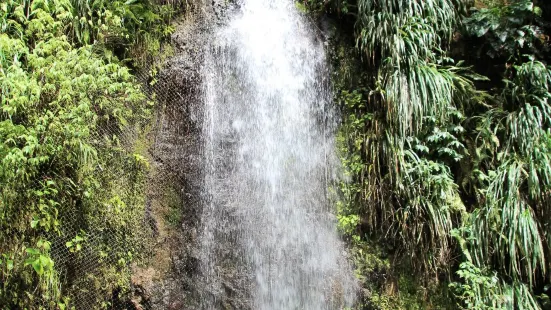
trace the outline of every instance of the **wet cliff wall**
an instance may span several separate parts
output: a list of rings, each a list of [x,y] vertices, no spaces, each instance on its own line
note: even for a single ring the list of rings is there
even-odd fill
[[[156,117],[151,137],[152,141],[151,152],[152,169],[147,192],[147,212],[148,222],[155,234],[149,260],[141,266],[135,266],[132,279],[134,291],[133,305],[141,309],[198,309],[202,298],[214,298],[219,300],[220,306],[229,309],[244,309],[241,299],[245,295],[228,282],[223,292],[215,292],[200,284],[202,278],[198,267],[199,261],[197,233],[200,225],[203,174],[202,169],[203,142],[201,137],[203,114],[201,65],[203,61],[203,50],[214,25],[223,22],[224,13],[231,4],[221,1],[198,0],[189,2],[186,12],[175,23],[175,31],[171,38],[172,56],[163,65],[154,82],[148,81],[146,87],[157,103]]]

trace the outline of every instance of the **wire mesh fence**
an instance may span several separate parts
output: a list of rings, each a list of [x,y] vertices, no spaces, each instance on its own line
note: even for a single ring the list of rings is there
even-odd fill
[[[52,242],[51,253],[64,286],[61,290],[70,298],[69,305],[77,309],[141,309],[145,306],[133,301],[133,286],[131,278],[133,264],[146,261],[151,252],[156,232],[156,228],[146,197],[147,186],[155,186],[155,184],[148,185],[148,177],[136,164],[134,156],[145,156],[147,161],[152,161],[155,154],[158,136],[162,130],[167,102],[179,102],[178,92],[169,88],[166,83],[148,84],[149,76],[145,73],[137,76],[137,80],[142,84],[149,101],[156,101],[149,124],[130,124],[121,129],[108,127],[93,138],[98,149],[115,149],[115,152],[109,152],[111,157],[110,173],[106,176],[105,168],[98,165],[93,172],[98,180],[103,180],[102,186],[111,187],[111,191],[122,201],[130,201],[134,204],[121,204],[117,201],[105,206],[107,214],[70,213],[70,217],[60,219],[64,223],[61,232],[49,238]],[[122,215],[111,223],[104,222],[118,212]],[[78,237],[83,238],[81,250],[75,250]],[[125,210],[116,210],[116,208],[125,208]]]
[[[9,287],[0,274],[0,289],[18,291],[13,294],[27,294],[29,309],[151,309],[146,303],[137,302],[135,297],[136,289],[131,281],[136,264],[146,263],[152,254],[158,232],[147,193],[153,191],[161,191],[161,185],[152,180],[152,175],[159,172],[152,171],[151,164],[162,152],[166,170],[178,170],[174,163],[181,159],[175,154],[171,154],[170,139],[181,139],[195,129],[178,118],[188,107],[190,90],[173,83],[171,79],[160,77],[161,81],[154,83],[147,67],[136,74],[136,81],[141,84],[146,97],[143,103],[144,108],[151,102],[155,103],[149,111],[149,118],[133,118],[123,125],[103,121],[86,140],[97,152],[98,160],[70,178],[75,180],[90,179],[97,183],[86,185],[97,190],[93,193],[84,191],[79,194],[84,198],[67,206],[57,205],[57,228],[32,230],[15,227],[0,235],[0,265],[5,262],[3,253],[18,253],[21,267],[26,258],[25,249],[36,247],[36,240],[48,240],[48,253],[54,264],[54,280],[44,285],[55,285],[46,291],[63,297],[64,303],[52,302],[56,297],[42,295],[35,289],[25,291],[17,287]],[[49,175],[43,174],[28,185],[33,188],[40,188],[49,179]],[[28,286],[37,285],[37,276],[26,280]],[[88,201],[101,201],[101,206],[90,206]],[[188,7],[186,2],[186,9],[194,15],[198,8]],[[101,195],[97,200],[86,199],[87,195]],[[8,309],[0,300],[0,309]],[[73,189],[80,188],[80,184],[73,184]],[[18,222],[33,221],[33,219],[24,219]],[[31,266],[24,265],[26,270],[32,270]],[[133,111],[133,115],[139,115],[141,111]]]
[[[132,262],[146,259],[149,244],[153,236],[153,230],[148,221],[145,192],[147,180],[147,171],[137,166],[144,163],[136,163],[136,156],[144,156],[143,160],[147,160],[146,154],[151,146],[150,137],[144,137],[143,127],[131,124],[123,128],[106,127],[91,138],[93,144],[108,165],[104,167],[100,164],[94,166],[92,179],[97,180],[102,189],[99,193],[105,196],[106,203],[98,208],[83,208],[72,212],[63,212],[63,217],[59,218],[60,225],[58,231],[46,234],[43,238],[51,242],[50,254],[55,264],[55,268],[60,279],[62,296],[69,298],[68,307],[76,309],[136,309],[131,300],[132,286],[130,282]],[[155,137],[155,129],[148,134]]]
[[[64,299],[62,303],[52,302],[55,297],[21,291],[13,294],[28,294],[29,309],[143,309],[147,308],[133,300],[132,270],[135,264],[146,262],[151,253],[156,233],[156,228],[147,199],[147,189],[150,176],[150,164],[155,154],[156,141],[163,127],[172,126],[165,122],[164,114],[167,103],[181,102],[181,95],[166,83],[149,84],[149,74],[144,73],[136,77],[148,99],[144,101],[144,107],[155,101],[149,118],[134,120],[123,126],[104,124],[87,139],[97,152],[98,160],[85,170],[80,172],[98,184],[88,184],[88,188],[96,188],[95,195],[101,195],[102,205],[93,207],[86,204],[84,199],[69,206],[58,205],[57,229],[41,229],[38,235],[29,235],[29,230],[14,228],[4,234],[8,240],[0,241],[0,254],[8,252],[25,253],[25,249],[36,247],[35,240],[46,240],[49,245],[47,251],[54,264],[54,281],[45,284],[58,286],[48,288],[48,292],[55,292]],[[32,182],[30,186],[38,188],[50,177],[45,174]],[[0,276],[0,283],[7,291],[20,289],[7,287]],[[24,259],[31,254],[20,254],[19,259]],[[10,309],[5,305],[0,304],[0,309]],[[16,244],[18,249],[7,247]],[[92,193],[82,192],[84,197]],[[24,268],[31,268],[26,262]]]

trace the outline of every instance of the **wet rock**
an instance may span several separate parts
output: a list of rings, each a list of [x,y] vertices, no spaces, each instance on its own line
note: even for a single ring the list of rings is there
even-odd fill
[[[201,68],[206,40],[214,25],[224,22],[229,3],[224,0],[196,0],[190,2],[191,9],[176,22],[176,30],[171,39],[171,43],[175,50],[175,55],[167,62],[157,78],[158,82],[148,90],[156,95],[158,106],[154,135],[154,143],[151,149],[151,155],[153,159],[146,206],[146,224],[153,227],[155,241],[149,261],[143,266],[134,266],[132,279],[133,295],[131,302],[135,309],[200,309],[202,300],[208,296],[214,296],[224,305],[221,309],[248,309],[242,300],[245,295],[238,284],[230,281],[224,285],[224,290],[214,289],[205,284],[200,273],[201,260],[197,235],[200,226],[203,178],[202,169],[203,151],[202,130],[203,112]],[[224,250],[231,253],[231,247]],[[235,272],[230,270],[228,274]]]

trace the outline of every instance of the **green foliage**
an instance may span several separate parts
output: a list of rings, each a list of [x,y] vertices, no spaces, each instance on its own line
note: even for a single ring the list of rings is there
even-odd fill
[[[145,97],[128,68],[121,66],[111,50],[122,46],[134,56],[132,49],[160,39],[172,30],[165,24],[166,9],[144,1],[22,1],[8,0],[0,4],[0,93],[2,107],[0,113],[0,250],[0,304],[9,308],[62,308],[67,306],[69,297],[74,297],[85,287],[89,298],[96,298],[97,305],[128,283],[129,264],[140,253],[141,229],[144,208],[143,189],[148,163],[143,151],[136,152],[133,145],[137,133],[143,132],[150,117],[151,104]],[[58,272],[73,268],[86,260],[97,261],[99,271],[86,275],[75,275],[70,280],[83,286],[66,287]],[[51,247],[66,248],[72,257],[71,261],[61,261],[49,251]],[[113,265],[106,257],[115,257],[117,264]],[[152,52],[146,46],[144,53]]]
[[[347,109],[348,119],[343,125],[343,154],[345,167],[362,185],[354,190],[342,189],[352,205],[361,204],[362,217],[369,225],[371,233],[392,236],[392,240],[404,254],[413,255],[415,268],[431,273],[435,273],[448,265],[450,257],[450,232],[453,227],[453,218],[458,217],[464,208],[458,193],[458,189],[448,164],[460,161],[466,155],[466,146],[458,139],[465,131],[461,124],[464,117],[456,106],[464,97],[472,98],[477,95],[474,89],[472,79],[477,77],[460,64],[453,66],[451,60],[442,56],[441,45],[450,40],[455,25],[459,20],[458,10],[452,1],[395,2],[358,1],[356,29],[357,47],[366,54],[368,67],[375,74],[365,78],[363,91],[349,90],[343,85],[337,98]],[[378,205],[380,208],[369,208],[368,205]]]
[[[166,190],[166,202],[163,204],[166,206],[166,210],[164,210],[164,218],[166,222],[173,228],[181,226],[183,218],[183,208],[182,210],[183,203],[182,199],[179,194],[177,189],[171,187]]]
[[[545,37],[539,24],[541,23],[539,18],[543,11],[530,0],[516,0],[509,4],[496,4],[488,8],[474,9],[472,15],[464,20],[468,34],[478,37],[484,37],[485,42],[480,48],[481,52],[485,51],[490,58],[500,57],[513,58],[517,58],[526,53],[537,53],[539,48],[541,48]]]
[[[549,206],[548,201],[550,168],[549,104],[548,99],[551,94],[548,84],[550,71],[543,63],[533,60],[513,66],[513,80],[507,80],[501,93],[496,95],[497,105],[478,118],[480,126],[489,127],[492,135],[479,134],[476,139],[476,152],[479,161],[473,171],[472,186],[477,189],[479,203],[469,216],[459,238],[466,246],[463,251],[468,259],[478,268],[490,266],[495,270],[499,285],[495,294],[502,294],[511,304],[524,309],[539,309],[531,291],[548,271],[549,243],[548,222]],[[492,300],[500,300],[499,296],[491,297],[490,291],[474,291],[474,298],[487,304]]]
[[[85,237],[81,237],[81,236],[77,234],[74,238],[69,241],[66,242],[66,246],[69,250],[72,253],[81,251],[83,247],[84,240],[85,242]],[[83,231],[81,231],[81,234],[83,235],[86,233]]]
[[[428,284],[455,277],[450,287],[455,294],[458,306],[467,309],[539,309],[549,303],[550,211],[549,206],[551,171],[550,75],[548,49],[549,13],[537,6],[549,9],[549,5],[526,0],[477,2],[470,15],[464,16],[466,4],[460,1],[335,1],[315,1],[309,7],[335,13],[348,25],[351,19],[355,26],[356,47],[363,61],[354,63],[357,54],[342,52],[343,41],[334,41],[333,59],[336,100],[343,108],[345,116],[338,139],[346,178],[340,187],[342,198],[338,205],[340,228],[351,239],[353,251],[359,250],[361,241],[384,244],[398,266],[407,265]],[[465,56],[478,51],[473,68],[452,60],[445,54],[449,44],[460,45],[458,30],[462,30],[467,43]],[[370,271],[360,266],[359,277],[377,296],[374,307],[388,305],[389,297],[381,288],[370,287],[365,280]],[[475,73],[480,68],[504,71],[492,72],[492,80]],[[374,257],[355,257],[356,266],[370,265],[366,260],[377,261]],[[488,91],[476,90],[479,85]]]
[[[356,276],[363,285],[363,289],[360,296],[358,303],[354,309],[378,309],[383,310],[408,309],[448,309],[451,305],[446,298],[446,293],[445,288],[432,285],[424,286],[422,282],[415,278],[407,266],[393,264],[393,259],[386,249],[385,249],[356,235],[351,240],[353,246],[351,250],[351,254],[356,266]]]
[[[500,282],[496,272],[490,274],[479,268],[467,261],[461,264],[457,273],[463,282],[459,283],[451,283],[449,286],[456,290],[458,299],[460,300],[462,309],[473,309],[477,310],[498,309],[520,309],[535,310],[540,308],[536,299],[532,294],[528,286],[521,282],[515,281],[511,284],[504,282]]]
[[[388,101],[383,95],[386,91],[368,86],[374,80],[356,71],[359,65],[348,60],[355,55],[338,50],[338,55],[333,55],[334,67],[340,69],[335,72],[336,101],[345,109],[346,118],[342,125],[338,138],[346,179],[339,187],[342,200],[338,202],[338,217],[340,230],[351,240],[353,257],[357,268],[357,275],[364,287],[364,298],[360,306],[376,309],[423,309],[433,307],[424,294],[440,290],[432,284],[424,291],[416,289],[425,281],[414,281],[395,275],[401,271],[423,270],[433,275],[450,260],[450,231],[455,217],[465,210],[457,194],[458,188],[446,163],[461,160],[466,153],[465,146],[457,140],[465,130],[460,124],[465,117],[448,102],[443,121],[433,115],[423,117],[418,135],[401,135],[397,132],[383,133],[389,124],[396,121],[384,118],[387,111],[383,109]],[[440,70],[449,72],[450,83],[459,89],[469,88],[472,84],[469,80],[455,75],[456,68],[441,66]],[[362,76],[355,88],[349,89],[350,76]],[[372,243],[382,237],[385,250]],[[396,258],[405,256],[411,264],[401,264]],[[381,87],[380,80],[376,80],[374,86]]]
[[[99,0],[61,0],[51,1],[35,0],[31,1],[9,0],[2,4],[3,17],[0,21],[0,27],[5,33],[13,34],[17,37],[31,39],[30,32],[39,36],[35,39],[42,39],[43,35],[48,36],[56,32],[66,34],[68,42],[81,46],[93,44],[96,51],[101,50],[103,55],[113,61],[113,53],[122,58],[131,57],[134,64],[143,66],[151,57],[160,53],[161,46],[160,41],[172,33],[174,29],[168,22],[174,13],[174,6],[168,5],[158,5],[148,0],[113,1]]]

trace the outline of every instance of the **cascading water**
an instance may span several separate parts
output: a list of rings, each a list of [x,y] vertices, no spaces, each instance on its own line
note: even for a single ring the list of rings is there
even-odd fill
[[[323,43],[316,39],[311,25],[297,12],[293,2],[288,0],[244,0],[227,23],[216,30],[211,44],[207,49],[203,66],[205,111],[204,133],[205,147],[205,181],[202,231],[200,236],[203,279],[210,292],[233,290],[227,286],[237,285],[247,291],[247,305],[253,309],[340,309],[353,303],[355,292],[355,281],[336,230],[336,222],[329,199],[328,188],[335,179],[338,161],[334,153],[335,116],[331,105]],[[202,309],[214,309],[224,307],[216,297],[204,296]]]

